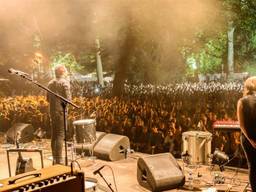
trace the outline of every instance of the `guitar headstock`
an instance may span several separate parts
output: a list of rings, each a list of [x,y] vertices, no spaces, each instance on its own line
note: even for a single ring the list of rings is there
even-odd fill
[[[15,140],[17,148],[19,148],[19,145],[21,137],[21,132],[19,130],[16,135],[16,142]]]

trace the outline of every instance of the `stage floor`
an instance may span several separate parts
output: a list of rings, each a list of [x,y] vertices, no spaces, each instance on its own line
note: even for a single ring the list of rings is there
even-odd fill
[[[144,192],[149,191],[138,184],[137,177],[137,159],[141,157],[149,155],[136,152],[128,155],[127,159],[112,162],[100,160],[101,159],[92,160],[85,158],[77,159],[80,165],[85,174],[85,177],[93,178],[97,180],[97,191],[110,191],[102,179],[99,175],[93,175],[93,171],[104,165],[108,165],[101,170],[101,172],[114,189],[114,183],[110,166],[114,172],[117,188],[119,192]],[[193,188],[189,187],[189,182],[187,181],[186,182],[183,188],[170,190],[168,191],[212,191],[244,191],[246,188],[248,180],[248,175],[247,170],[241,169],[235,169],[226,168],[224,172],[220,172],[217,166],[213,170],[208,166],[203,165],[195,167],[191,166],[185,166],[181,160],[177,160],[181,167],[182,167],[187,180],[189,172],[192,173],[193,182],[191,183]],[[43,159],[44,167],[48,167],[52,165],[51,158],[50,143],[48,139],[40,142],[35,142],[23,145],[24,148],[38,148],[43,150]],[[8,144],[2,144],[0,147],[0,179],[8,178],[9,176],[7,156],[6,150],[15,147]],[[33,164],[36,169],[41,169],[41,161],[39,153],[25,152],[21,154],[25,157],[33,158]],[[17,153],[10,153],[10,160],[11,174],[13,177],[16,167]],[[219,178],[224,178],[225,180],[224,184],[217,184],[213,185],[213,181],[216,176]],[[91,188],[85,191],[93,191]]]

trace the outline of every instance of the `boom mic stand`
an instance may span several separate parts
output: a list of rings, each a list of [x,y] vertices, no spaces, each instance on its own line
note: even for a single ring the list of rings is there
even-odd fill
[[[64,135],[65,153],[65,163],[66,167],[68,165],[67,148],[67,105],[69,104],[76,108],[80,108],[80,107],[76,105],[67,99],[52,91],[45,86],[32,79],[30,75],[24,72],[18,70],[10,69],[7,71],[12,74],[14,74],[21,77],[22,78],[27,80],[38,86],[40,88],[48,92],[53,95],[60,100],[61,100],[61,105],[63,110],[64,128]]]
[[[99,174],[100,176],[109,188],[111,191],[112,192],[114,192],[113,188],[111,187],[111,183],[108,183],[108,182],[105,178],[100,171],[102,170],[100,169],[102,169],[106,166],[103,166],[101,167],[92,173],[95,174],[93,175]]]

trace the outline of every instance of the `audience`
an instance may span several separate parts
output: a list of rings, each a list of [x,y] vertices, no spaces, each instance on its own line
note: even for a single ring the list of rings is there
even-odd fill
[[[201,131],[207,131],[213,133],[213,148],[217,147],[221,150],[231,154],[235,152],[240,143],[239,139],[240,133],[236,132],[232,133],[231,140],[231,148],[227,149],[225,143],[229,142],[226,133],[215,131],[212,126],[214,122],[218,120],[229,121],[236,121],[236,102],[242,95],[243,84],[238,82],[230,82],[222,83],[218,82],[202,83],[185,83],[162,85],[125,85],[125,93],[121,98],[111,96],[111,85],[108,86],[101,90],[100,94],[93,91],[93,89],[86,88],[86,92],[73,91],[73,102],[82,108],[76,109],[69,107],[69,114],[68,119],[69,127],[72,131],[72,122],[81,119],[96,118],[96,131],[104,131],[108,133],[114,133],[128,136],[131,143],[131,147],[137,151],[148,153],[170,152],[179,158],[181,154],[182,133],[190,130]],[[14,124],[20,122],[32,124],[36,129],[39,128],[47,132],[47,137],[50,137],[50,127],[48,111],[48,104],[43,96],[16,96],[14,97],[2,97],[0,100],[0,131],[5,132]],[[74,90],[82,90],[83,88],[76,86]]]

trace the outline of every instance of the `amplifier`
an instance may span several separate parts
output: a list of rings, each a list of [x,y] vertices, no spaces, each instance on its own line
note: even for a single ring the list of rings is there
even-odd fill
[[[57,191],[66,192],[84,192],[85,187],[84,184],[84,172],[76,172],[72,173],[71,168],[66,166],[60,165],[55,165],[50,167],[35,171],[29,172],[12,177],[6,179],[0,180],[0,192],[38,192],[53,192]]]

